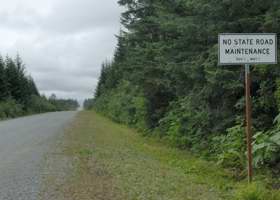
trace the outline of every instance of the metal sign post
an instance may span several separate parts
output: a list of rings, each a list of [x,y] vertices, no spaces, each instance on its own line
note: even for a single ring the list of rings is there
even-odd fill
[[[252,182],[253,172],[253,166],[252,161],[253,163],[252,148],[252,122],[251,115],[252,111],[251,92],[251,81],[250,70],[250,66],[251,65],[247,64],[245,66],[245,88],[246,106],[246,131],[247,145],[247,149],[248,167],[248,181],[251,182]]]
[[[277,35],[274,33],[223,33],[219,35],[219,50],[218,54],[219,60],[219,65],[245,65],[245,87],[246,109],[246,134],[247,142],[248,172],[248,181],[251,182],[253,178],[253,166],[252,143],[252,114],[251,89],[251,85],[250,64],[277,64]]]

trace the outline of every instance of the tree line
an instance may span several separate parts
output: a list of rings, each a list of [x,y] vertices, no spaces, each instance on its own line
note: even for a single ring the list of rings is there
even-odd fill
[[[99,81],[92,104],[97,111],[101,112],[116,121],[142,130],[151,135],[157,135],[168,140],[173,144],[181,148],[187,148],[208,158],[212,158],[222,165],[236,169],[244,169],[246,158],[244,123],[244,67],[238,66],[218,66],[218,33],[280,33],[280,0],[237,0],[233,1],[205,0],[119,0],[119,4],[127,9],[122,14],[121,22],[123,29],[117,37],[118,41],[113,60],[103,63]],[[275,167],[280,163],[280,70],[279,65],[261,65],[252,67],[252,87],[254,142],[254,166],[261,168],[266,166]]]
[[[48,98],[40,94],[34,81],[31,76],[27,75],[23,61],[18,54],[15,59],[8,56],[4,59],[0,55],[0,119],[11,118],[29,114],[48,112],[56,111],[69,110],[75,110],[79,106],[77,101],[70,99],[68,100]]]

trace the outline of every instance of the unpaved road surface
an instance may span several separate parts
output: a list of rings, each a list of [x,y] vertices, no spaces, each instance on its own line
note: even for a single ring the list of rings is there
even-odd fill
[[[65,126],[73,119],[77,112],[57,112],[55,113],[50,113],[20,118],[18,119],[4,121],[0,122],[0,200],[37,200],[40,192],[40,187],[41,181],[43,175],[41,169],[44,162],[44,155],[49,151],[51,146],[55,141],[58,135],[62,133]]]

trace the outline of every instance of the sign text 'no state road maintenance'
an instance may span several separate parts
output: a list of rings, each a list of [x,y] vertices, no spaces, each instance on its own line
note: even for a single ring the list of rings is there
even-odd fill
[[[277,39],[276,34],[235,34],[225,33],[219,35],[219,65],[231,65],[252,64],[277,64]]]

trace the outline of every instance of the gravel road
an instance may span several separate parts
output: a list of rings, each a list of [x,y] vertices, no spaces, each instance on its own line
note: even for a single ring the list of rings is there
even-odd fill
[[[10,120],[0,122],[0,200],[37,200],[39,194],[42,175],[42,164],[44,160],[44,155],[49,151],[51,146],[55,141],[59,134],[63,133],[63,129],[75,116],[76,112],[58,112],[54,113],[50,113],[26,117]]]

